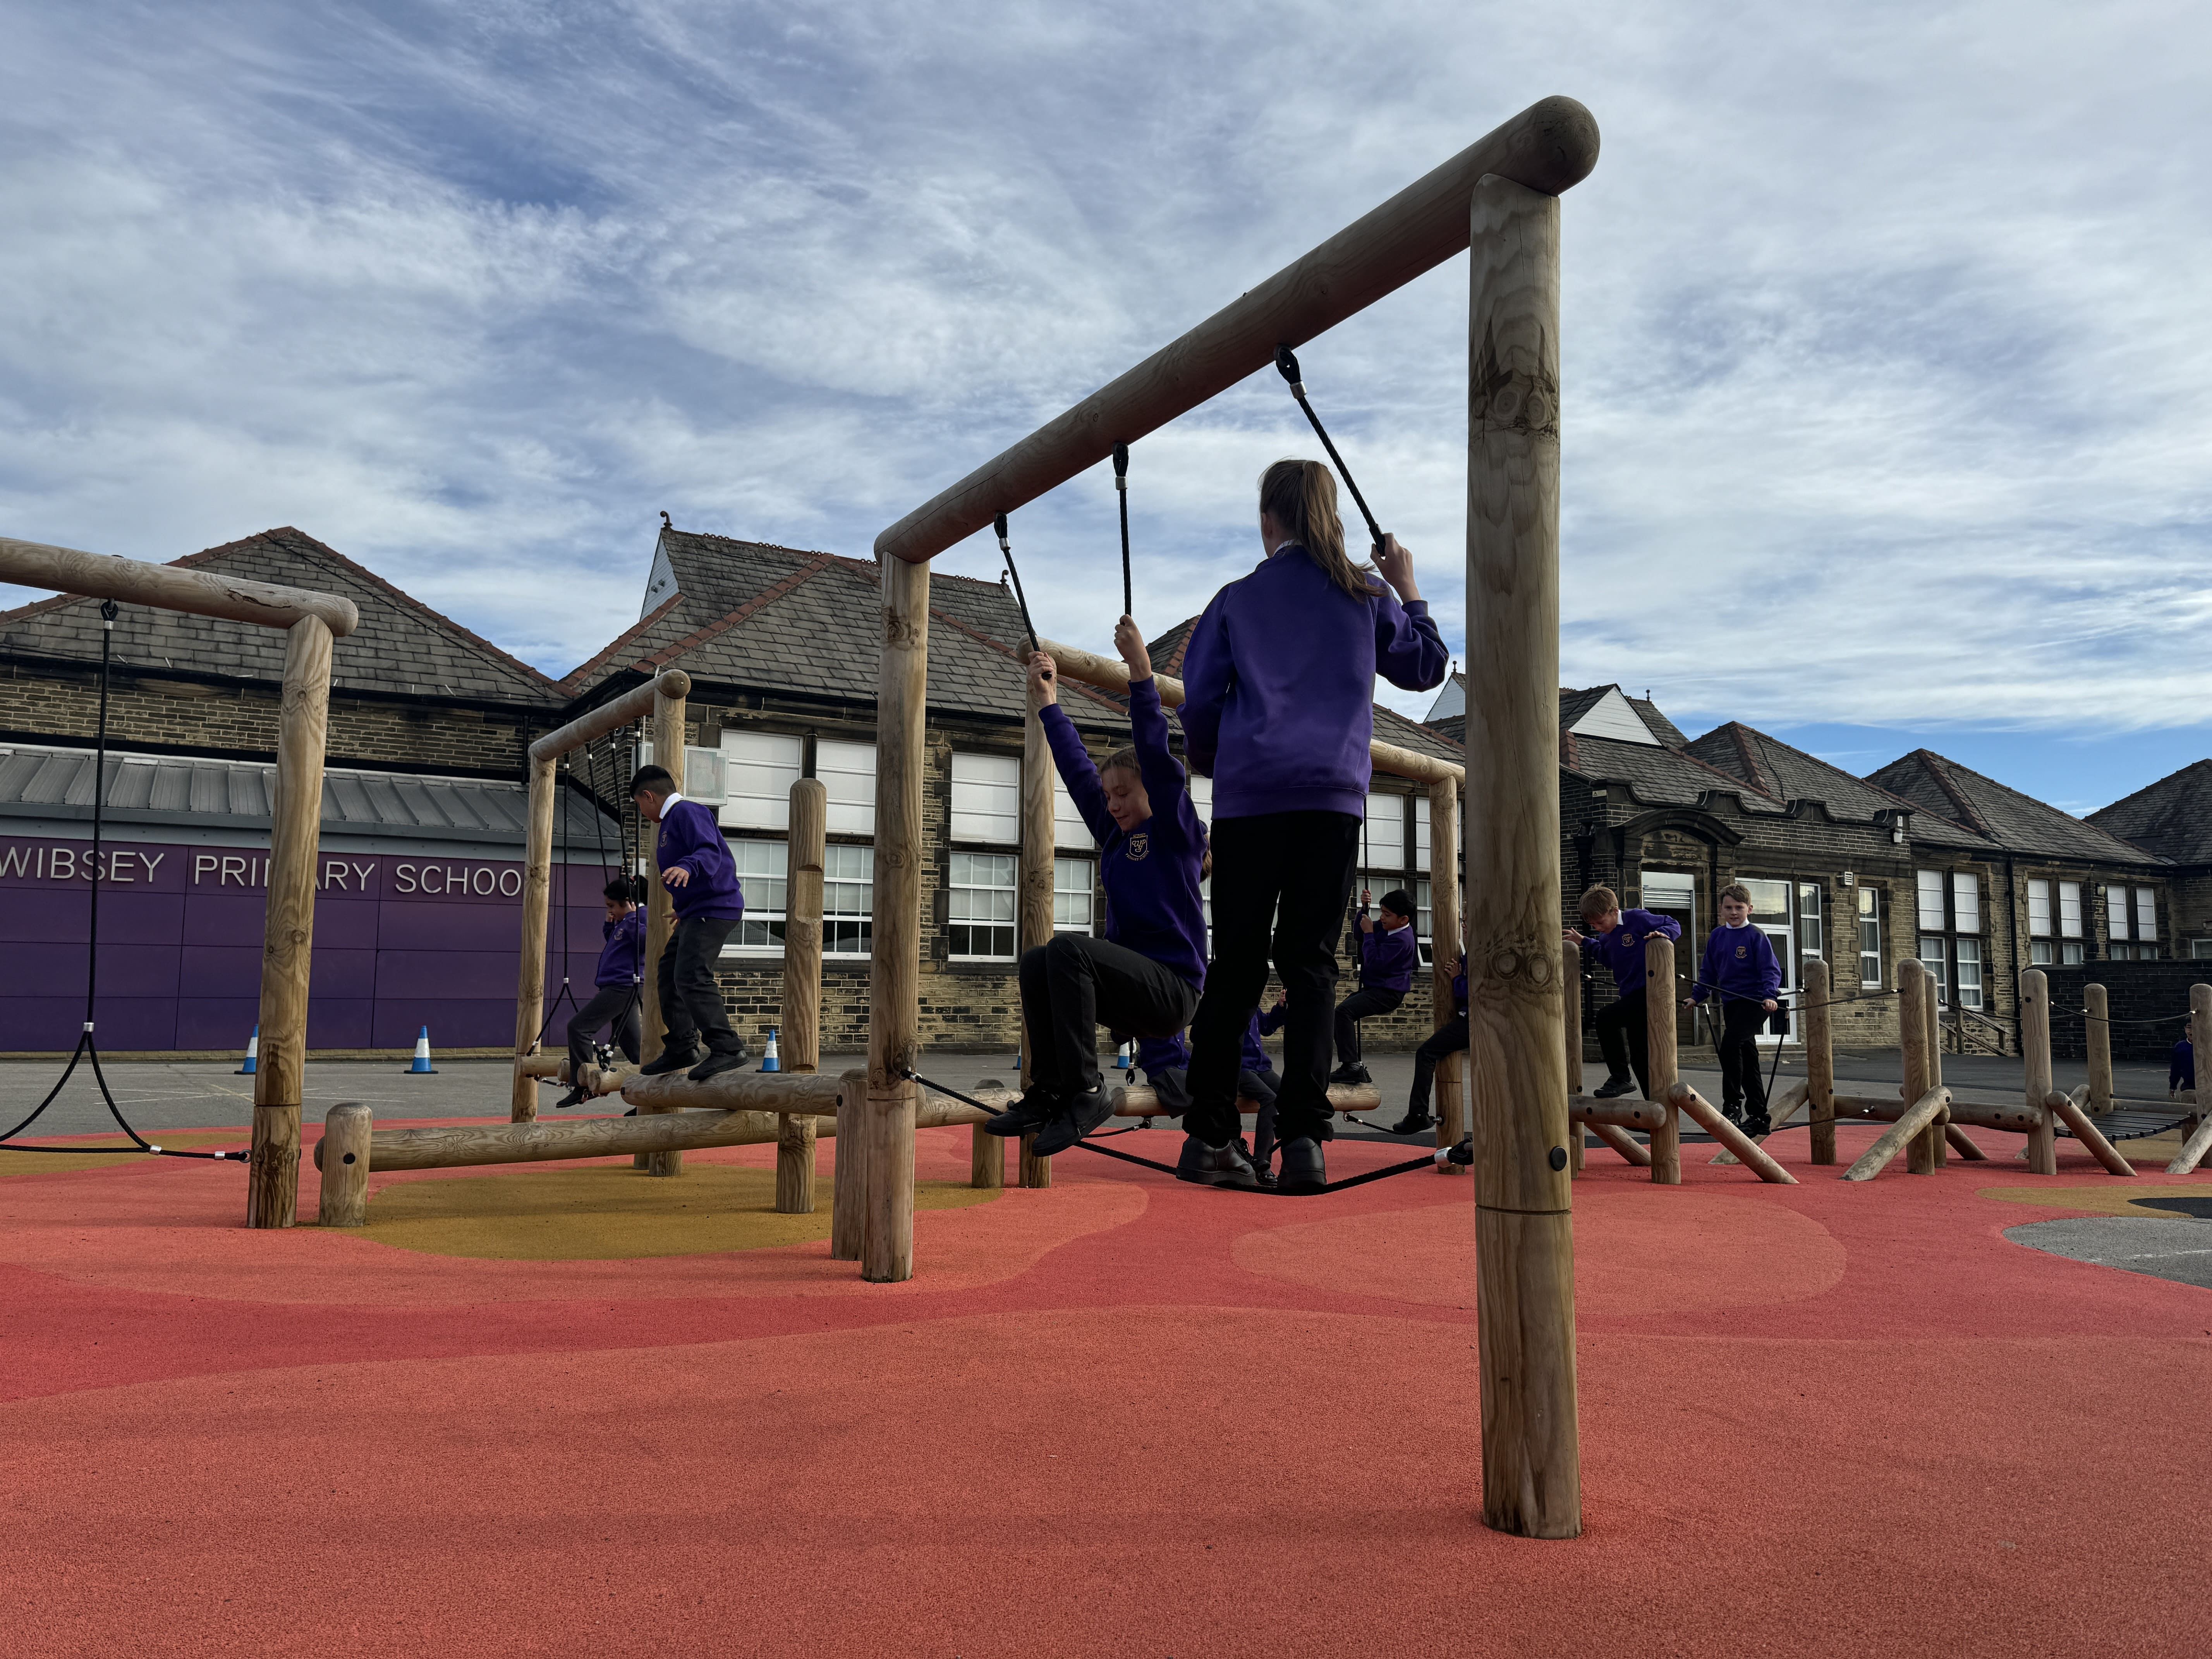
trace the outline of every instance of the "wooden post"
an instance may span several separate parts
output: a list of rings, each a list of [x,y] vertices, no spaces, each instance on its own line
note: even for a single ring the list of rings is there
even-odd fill
[[[1484,1522],[1498,1531],[1542,1538],[1575,1537],[1582,1531],[1568,1118],[1561,1028],[1561,890],[1558,775],[1559,506],[1559,200],[1494,174],[1478,182],[1471,203],[1470,409],[1467,568],[1470,1055],[1474,1095],[1478,1304]]]
[[[2029,969],[2021,975],[2020,1024],[2027,1105],[2037,1115],[2038,1125],[2028,1133],[2027,1151],[2028,1164],[2034,1174],[2056,1175],[2056,1121],[2046,1099],[2052,1091],[2050,1012],[2051,1006],[2047,975],[2041,969]]]
[[[1837,1161],[1833,1104],[1833,1059],[1831,1015],[1831,975],[1827,963],[1814,957],[1803,963],[1805,999],[1801,1034],[1805,1051],[1812,1164],[1832,1167]]]
[[[1651,1098],[1665,1104],[1665,1122],[1650,1134],[1652,1181],[1659,1184],[1680,1184],[1680,1113],[1668,1094],[1678,1078],[1678,1039],[1673,939],[1650,934],[1646,942],[1646,982],[1649,1082]]]
[[[1462,935],[1459,884],[1459,799],[1457,781],[1445,777],[1431,783],[1428,791],[1431,889],[1432,1030],[1441,1030],[1455,1018],[1451,981],[1458,970]],[[1433,1076],[1437,1146],[1456,1146],[1466,1134],[1463,1055],[1453,1053],[1440,1059]],[[1437,1166],[1440,1172],[1456,1175],[1467,1167],[1444,1161]],[[1579,1144],[1578,1132],[1569,1137]]]
[[[927,854],[921,825],[924,786],[929,574],[927,563],[891,560],[880,566],[883,600],[878,700],[878,742],[867,1109],[864,1120],[868,1184],[861,1276],[871,1282],[900,1282],[912,1276],[915,1127],[918,1088],[908,1075],[918,1051],[921,864]]]
[[[1018,925],[1018,955],[1049,943],[1054,933],[1053,890],[1055,836],[1054,779],[1054,764],[1039,715],[1042,702],[1033,692],[1028,696],[1024,727]],[[1051,1159],[1036,1155],[1034,1133],[1019,1139],[1019,1182],[1024,1188],[1046,1188],[1051,1185]],[[997,1171],[997,1181],[975,1185],[1004,1183],[1004,1143],[977,1128],[973,1161],[979,1167],[988,1164]],[[1024,1027],[1021,1040],[1023,1062],[1019,1083],[1024,1092],[1032,1082],[1038,1042],[1046,1039]]]
[[[1923,976],[1923,992],[1928,1009],[1925,1027],[1928,1086],[1932,1089],[1944,1086],[1942,1009],[1939,984],[1934,973]],[[1924,1159],[1929,1172],[1945,1167],[1948,1159],[1948,1135],[1942,1131],[1948,1121],[1947,1118],[1942,1124],[1931,1125],[1923,1135]],[[1960,1053],[1964,1053],[1962,1016],[1955,1016],[1954,1023],[1960,1034]]]
[[[288,629],[281,707],[259,1006],[260,1033],[248,1181],[247,1225],[256,1228],[289,1228],[295,1221],[301,1115],[328,702],[334,635],[319,616],[304,615]]]
[[[511,1081],[510,1120],[518,1123],[536,1121],[538,1102],[538,1079],[524,1072],[522,1064],[536,1050],[544,1015],[544,978],[547,949],[557,758],[532,758],[529,769],[526,864],[523,876],[520,956],[516,1014],[515,1065]],[[564,914],[561,926],[567,927],[569,920]]]
[[[830,1255],[833,1260],[859,1262],[862,1257],[866,1228],[867,1136],[861,1131],[867,1110],[867,1073],[854,1069],[841,1074],[837,1106]]]
[[[1900,1097],[1905,1103],[1918,1103],[1938,1086],[1930,1080],[1932,1049],[1930,1027],[1935,1022],[1935,1010],[1929,993],[1932,978],[1917,957],[1901,957],[1897,964],[1897,983],[1899,994],[1900,1044],[1903,1074]],[[1931,1173],[1934,1166],[1922,1134],[1916,1133],[1907,1146],[1907,1169],[1914,1174]]]
[[[658,1057],[665,1043],[665,1019],[659,1000],[657,966],[672,936],[675,923],[672,895],[656,877],[648,875],[647,946],[643,967],[641,1063]],[[685,782],[686,710],[689,686],[688,676],[680,690],[669,687],[665,675],[653,696],[652,728],[654,763],[670,772],[674,790],[680,793]],[[655,1177],[672,1177],[682,1174],[683,1153],[678,1150],[638,1155],[633,1166]],[[638,1108],[641,1114],[672,1109],[650,1105]],[[650,868],[654,861],[649,855],[645,860]]]
[[[1567,1091],[1571,1098],[1583,1095],[1584,1086],[1582,1025],[1582,965],[1580,948],[1562,952],[1563,1020],[1562,1024]],[[1578,1175],[1584,1170],[1587,1134],[1581,1122],[1571,1121],[1569,1148],[1571,1173]]]
[[[779,1057],[786,1073],[813,1073],[818,1066],[823,883],[826,848],[826,786],[817,779],[800,779],[791,786],[787,823],[787,915]],[[786,1116],[778,1145],[776,1211],[780,1213],[803,1214],[813,1212],[817,1132],[814,1117]]]
[[[2089,1095],[2087,1110],[2092,1117],[2109,1115],[2113,1109],[2114,1092],[2107,989],[2103,984],[2085,985],[2085,1030]]]
[[[2180,1151],[2166,1168],[2169,1175],[2184,1175],[2194,1171],[2212,1148],[2212,1114],[2203,1103],[2212,1099],[2212,986],[2196,984],[2191,987],[2191,1018],[2188,1028],[2194,1056],[2196,1085],[2192,1093],[2191,1132]]]
[[[348,1103],[335,1105],[326,1113],[325,1128],[316,1160],[322,1175],[317,1224],[326,1227],[358,1227],[367,1225],[366,1194],[374,1113],[367,1103]]]

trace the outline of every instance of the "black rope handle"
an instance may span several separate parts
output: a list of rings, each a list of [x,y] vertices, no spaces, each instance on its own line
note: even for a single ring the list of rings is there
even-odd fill
[[[1297,361],[1289,343],[1279,343],[1275,364],[1323,446],[1354,501],[1369,529],[1376,555],[1380,554],[1385,537],[1352,477],[1311,404],[1302,380]]]
[[[1026,601],[1020,578],[1011,551],[1007,514],[1001,513],[994,517],[994,529],[1013,587],[1028,638],[1031,654],[1036,654],[1039,650],[1037,637]]]
[[[1131,555],[1127,478],[1129,453],[1127,444],[1117,442],[1114,447],[1113,463],[1118,501],[1124,595],[1124,615],[1133,617],[1133,586],[1131,573]]]

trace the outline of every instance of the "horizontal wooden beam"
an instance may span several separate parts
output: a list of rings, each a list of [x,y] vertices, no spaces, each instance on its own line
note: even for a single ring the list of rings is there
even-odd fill
[[[2031,1113],[2023,1104],[1962,1102],[1954,1099],[1949,1104],[1950,1122],[2012,1133],[2027,1133],[2040,1122],[2040,1114]],[[1903,1100],[1887,1097],[1836,1096],[1833,1103],[1837,1118],[1893,1122],[1905,1115],[1909,1109]]]
[[[1644,1145],[1638,1143],[1626,1129],[1607,1121],[1582,1120],[1609,1147],[1632,1166],[1647,1169],[1651,1164],[1650,1153]]]
[[[1126,696],[1130,682],[1128,666],[1118,658],[1109,658],[1048,640],[1039,640],[1039,648],[1054,659],[1056,672],[1065,679]],[[1431,783],[1449,780],[1464,787],[1464,766],[1377,740],[1370,740],[1370,765],[1375,772]],[[1179,679],[1155,672],[1154,682],[1164,708],[1180,708],[1187,700],[1186,688]]]
[[[1117,1115],[1146,1117],[1163,1115],[1155,1090],[1146,1085],[1128,1085],[1116,1088],[1111,1092]],[[1335,1085],[1327,1090],[1332,1110],[1353,1113],[1379,1109],[1382,1104],[1381,1091],[1377,1086]],[[1249,1097],[1238,1099],[1239,1112],[1257,1112],[1261,1103]],[[978,1093],[977,1099],[988,1098],[985,1094]]]
[[[1590,1096],[1571,1096],[1567,1101],[1570,1120],[1587,1125],[1654,1130],[1662,1126],[1666,1117],[1663,1104],[1638,1098],[1625,1097],[1600,1098]]]
[[[1481,177],[1495,173],[1548,195],[1559,195],[1588,175],[1598,158],[1599,132],[1590,112],[1571,99],[1554,96],[1533,105],[1148,358],[886,529],[874,544],[878,557],[924,561],[1110,456],[1115,444],[1133,442],[1272,364],[1279,344],[1301,345],[1468,247],[1472,193]]]
[[[287,629],[307,615],[321,618],[334,636],[345,637],[359,628],[359,614],[353,601],[342,596],[234,577],[215,570],[142,561],[0,537],[0,580],[27,586]]]
[[[567,725],[532,742],[529,752],[532,761],[543,763],[582,746],[609,732],[650,716],[654,711],[656,692],[674,702],[687,698],[691,679],[683,670],[663,670],[654,679],[631,689],[619,696],[586,712]]]

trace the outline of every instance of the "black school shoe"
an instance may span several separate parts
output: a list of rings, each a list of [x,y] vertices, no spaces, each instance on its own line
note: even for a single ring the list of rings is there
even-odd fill
[[[569,1092],[555,1103],[556,1109],[563,1109],[587,1103],[591,1098],[580,1087],[571,1089]]]
[[[1034,1087],[1005,1109],[988,1119],[982,1127],[988,1134],[1009,1139],[1036,1133],[1050,1123],[1060,1110],[1061,1101],[1054,1091],[1039,1086]]]
[[[1357,1086],[1372,1083],[1371,1075],[1363,1063],[1354,1061],[1340,1065],[1329,1075],[1328,1081],[1333,1085]]]
[[[749,1051],[742,1042],[735,1049],[709,1054],[705,1060],[690,1070],[687,1075],[691,1081],[702,1082],[716,1075],[741,1068],[749,1060]]]
[[[641,1075],[648,1077],[665,1075],[681,1071],[687,1071],[707,1057],[704,1050],[696,1045],[680,1054],[673,1050],[665,1050],[653,1060],[647,1062],[639,1068]]]
[[[1280,1150],[1281,1169],[1278,1177],[1278,1190],[1291,1194],[1316,1194],[1326,1188],[1328,1179],[1321,1141],[1310,1137],[1301,1137],[1285,1143]]]
[[[1593,1097],[1600,1099],[1611,1099],[1628,1095],[1635,1090],[1634,1079],[1626,1076],[1613,1076],[1593,1091]]]
[[[1426,1112],[1409,1110],[1407,1115],[1397,1123],[1390,1127],[1389,1132],[1395,1134],[1404,1135],[1421,1133],[1435,1129],[1437,1121]]]
[[[1770,1115],[1762,1109],[1745,1114],[1741,1127],[1747,1136],[1753,1139],[1762,1139],[1772,1132]]]
[[[1212,1146],[1194,1134],[1187,1135],[1176,1172],[1176,1180],[1206,1186],[1257,1189],[1261,1184],[1254,1166],[1243,1152],[1240,1140],[1234,1139],[1224,1146]]]
[[[1071,1097],[1063,1103],[1060,1115],[1038,1133],[1033,1149],[1037,1156],[1049,1157],[1066,1150],[1095,1131],[1115,1114],[1111,1092],[1102,1085],[1084,1094]]]

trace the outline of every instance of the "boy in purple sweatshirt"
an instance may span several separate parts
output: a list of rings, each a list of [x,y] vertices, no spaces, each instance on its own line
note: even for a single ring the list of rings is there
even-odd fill
[[[1775,1011],[1784,973],[1765,931],[1750,924],[1751,896],[1741,884],[1729,884],[1717,895],[1721,924],[1710,934],[1694,988],[1683,1003],[1685,1009],[1703,1001],[1709,992],[1719,995],[1723,1019],[1718,1054],[1723,1074],[1723,1112],[1755,1139],[1769,1133],[1769,1117],[1755,1037],[1767,1014]]]
[[[1194,769],[1214,777],[1213,959],[1192,1033],[1191,1107],[1177,1178],[1200,1184],[1255,1187],[1258,1176],[1237,1145],[1237,1088],[1243,1032],[1266,984],[1271,959],[1287,992],[1283,1084],[1278,1103],[1284,1191],[1318,1192],[1328,1182],[1322,1143],[1330,1136],[1327,1091],[1337,947],[1352,884],[1370,770],[1374,680],[1377,673],[1405,690],[1433,689],[1446,675],[1447,653],[1414,584],[1410,553],[1388,537],[1375,561],[1380,581],[1349,561],[1330,471],[1317,461],[1280,460],[1261,477],[1259,526],[1267,559],[1216,594],[1192,632],[1185,653],[1187,699],[1181,717]]]
[[[601,1029],[609,1028],[626,1059],[635,1065],[640,1054],[641,968],[645,947],[645,916],[637,902],[637,887],[630,877],[617,877],[604,887],[607,916],[603,929],[603,948],[597,964],[594,995],[572,1018],[567,1026],[570,1090],[556,1105],[563,1109],[591,1100],[581,1085],[583,1067],[592,1060],[594,1040]]]
[[[1596,886],[1586,890],[1579,903],[1579,915],[1592,932],[1586,935],[1570,927],[1563,930],[1565,941],[1578,945],[1585,958],[1595,958],[1613,969],[1618,992],[1618,1000],[1599,1012],[1593,1021],[1610,1075],[1594,1092],[1598,1099],[1626,1096],[1631,1088],[1631,1071],[1644,1098],[1650,1098],[1645,943],[1654,935],[1678,940],[1681,927],[1671,918],[1638,908],[1622,912],[1616,895],[1608,887]]]
[[[1452,1018],[1438,1028],[1415,1051],[1414,1074],[1406,1116],[1390,1127],[1393,1133],[1409,1134],[1426,1132],[1437,1127],[1430,1108],[1435,1072],[1443,1057],[1468,1050],[1469,1044],[1468,975],[1463,954],[1451,982],[1454,1012]]]
[[[1031,1063],[1031,1086],[1018,1102],[988,1121],[986,1132],[1004,1136],[1035,1133],[1034,1152],[1045,1157],[1066,1149],[1102,1125],[1114,1109],[1097,1064],[1098,1024],[1140,1038],[1166,1038],[1181,1032],[1197,1006],[1206,969],[1200,868],[1207,842],[1181,768],[1169,748],[1169,730],[1142,634],[1126,615],[1115,627],[1115,643],[1130,671],[1129,702],[1133,744],[1097,767],[1057,699],[1052,658],[1040,652],[1029,659],[1029,681],[1041,704],[1038,717],[1070,797],[1098,844],[1101,881],[1107,896],[1106,938],[1064,933],[1023,955],[1018,976]]]
[[[671,773],[657,765],[639,769],[633,780],[633,798],[642,817],[659,825],[653,852],[660,879],[672,896],[676,927],[654,969],[666,1040],[661,1055],[641,1067],[642,1074],[659,1075],[686,1069],[694,1081],[743,1066],[748,1048],[731,1027],[715,972],[723,945],[743,916],[744,902],[732,855],[713,811],[678,793]]]
[[[1369,917],[1371,893],[1363,889],[1357,916],[1359,947],[1359,989],[1336,1006],[1334,1019],[1335,1049],[1340,1064],[1328,1080],[1333,1084],[1361,1085],[1373,1080],[1364,1063],[1358,1020],[1392,1012],[1402,1004],[1419,963],[1418,943],[1413,929],[1414,900],[1402,890],[1393,890],[1382,897],[1378,920]]]

